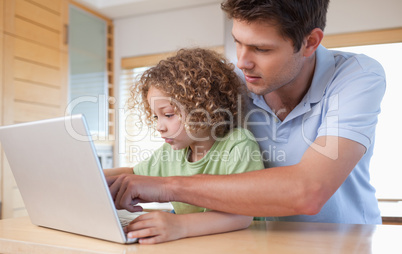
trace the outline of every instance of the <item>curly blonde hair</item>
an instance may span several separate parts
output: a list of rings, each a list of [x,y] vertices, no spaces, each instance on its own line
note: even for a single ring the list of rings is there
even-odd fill
[[[145,71],[140,78],[131,89],[131,96],[129,100],[129,108],[139,110],[145,114],[146,124],[155,127],[156,121],[152,116],[151,109],[147,99],[149,88],[153,87],[161,91],[171,98],[170,104],[174,107],[175,113],[179,115],[187,131],[194,133],[200,130],[211,128],[217,137],[222,137],[233,128],[241,125],[241,113],[244,109],[246,89],[242,82],[234,71],[234,65],[225,58],[214,51],[200,48],[182,49],[178,51],[176,55],[161,61],[155,66]]]

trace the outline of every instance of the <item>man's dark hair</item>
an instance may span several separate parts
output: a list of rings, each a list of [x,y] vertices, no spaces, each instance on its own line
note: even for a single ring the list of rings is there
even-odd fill
[[[285,38],[289,38],[293,43],[295,52],[299,51],[303,43],[304,38],[311,33],[312,29],[319,28],[324,31],[326,23],[326,16],[329,3],[329,0],[226,0],[221,5],[222,10],[226,12],[229,18],[249,22],[266,22],[277,26],[280,32]]]

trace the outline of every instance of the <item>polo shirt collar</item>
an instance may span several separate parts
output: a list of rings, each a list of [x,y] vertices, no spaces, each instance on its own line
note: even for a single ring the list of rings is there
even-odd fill
[[[316,59],[315,70],[311,86],[307,94],[306,94],[308,102],[312,104],[320,102],[324,95],[327,87],[330,83],[334,74],[335,70],[335,60],[332,52],[328,50],[320,44],[316,51]]]
[[[252,100],[253,104],[267,111],[268,112],[272,113],[271,109],[270,108],[265,101],[264,97],[262,95],[258,95],[254,93],[249,91],[248,95],[251,100]]]

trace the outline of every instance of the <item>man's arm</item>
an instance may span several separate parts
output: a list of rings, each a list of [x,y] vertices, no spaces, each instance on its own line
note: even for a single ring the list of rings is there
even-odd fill
[[[178,201],[225,212],[254,216],[286,216],[303,214],[310,215],[317,214],[322,207],[341,185],[358,162],[365,153],[365,147],[357,142],[344,138],[340,138],[333,136],[324,136],[318,138],[307,150],[298,164],[290,166],[271,168],[234,175],[199,175],[184,177],[140,177],[127,175],[108,179],[111,192],[118,208],[124,208],[128,210],[134,210],[133,205],[141,201]]]
[[[122,167],[120,168],[115,168],[103,169],[105,176],[114,176],[122,174],[133,174],[133,168],[126,167]]]

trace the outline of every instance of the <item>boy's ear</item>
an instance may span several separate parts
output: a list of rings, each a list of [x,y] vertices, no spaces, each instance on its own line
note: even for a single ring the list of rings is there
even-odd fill
[[[304,54],[302,54],[306,57],[310,57],[315,51],[320,44],[322,40],[324,35],[322,30],[320,28],[316,28],[312,30],[312,31],[306,38],[304,49]]]

